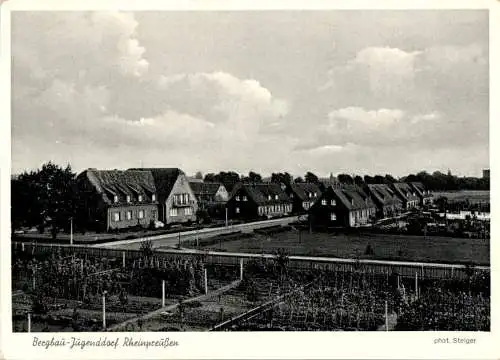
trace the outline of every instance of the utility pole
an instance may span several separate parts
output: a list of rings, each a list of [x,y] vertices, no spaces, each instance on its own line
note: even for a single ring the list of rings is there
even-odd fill
[[[225,210],[225,226],[227,229],[228,225],[228,209],[226,205]]]
[[[103,328],[105,331],[106,327],[106,291],[104,291],[102,297],[102,320]]]

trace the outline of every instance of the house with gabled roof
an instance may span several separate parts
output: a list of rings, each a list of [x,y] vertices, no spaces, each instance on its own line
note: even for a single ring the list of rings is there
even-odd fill
[[[414,189],[416,193],[419,198],[421,206],[428,205],[432,204],[433,200],[433,196],[430,191],[426,189],[422,182],[409,182],[410,186]]]
[[[292,210],[292,203],[285,191],[285,187],[275,183],[237,183],[231,193],[227,203],[228,215],[231,219],[252,220],[285,216],[291,214]]]
[[[392,217],[398,215],[401,211],[403,207],[403,203],[401,199],[397,196],[394,190],[387,184],[367,184],[364,189],[370,195],[377,208],[377,218],[383,218]]]
[[[292,201],[293,205],[292,212],[295,214],[302,214],[307,212],[310,208],[317,200],[321,195],[321,190],[318,184],[303,182],[305,183],[292,183],[286,187],[286,192]]]
[[[331,186],[324,190],[321,196],[318,200],[311,208],[309,212],[310,219],[312,226],[324,228],[335,227],[357,227],[369,224],[376,215],[376,207],[370,196],[360,188],[355,186],[345,186],[341,188]]]
[[[145,227],[158,219],[158,207],[157,190],[151,172],[132,171],[87,169],[77,176],[76,181],[82,203],[80,216],[86,219],[82,221],[88,229],[97,230],[106,230],[121,229],[139,225]]]
[[[229,194],[224,185],[216,182],[207,182],[191,179],[190,182],[190,186],[196,198],[199,210],[204,210],[206,215],[212,219],[225,219],[225,211],[226,203],[229,198]]]
[[[401,182],[391,184],[391,188],[395,191],[395,193],[401,200],[403,204],[403,210],[409,210],[418,207],[420,201],[417,195],[416,190],[407,183]]]
[[[196,221],[196,213],[198,209],[198,204],[195,195],[190,186],[189,179],[181,169],[177,168],[140,168],[138,169],[129,169],[135,171],[142,171],[151,173],[155,185],[158,193],[159,219],[165,224],[176,224]]]

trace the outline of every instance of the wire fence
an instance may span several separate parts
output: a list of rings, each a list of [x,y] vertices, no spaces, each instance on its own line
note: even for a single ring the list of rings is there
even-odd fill
[[[13,316],[15,331],[27,331],[26,313],[32,314],[30,326],[38,326],[38,331],[98,331],[134,318],[140,319],[125,330],[131,331],[282,330],[287,331],[340,330],[344,331],[403,330],[461,330],[488,331],[490,326],[490,275],[487,269],[465,267],[442,272],[443,277],[437,279],[431,271],[420,266],[406,272],[398,272],[400,264],[391,269],[389,264],[364,264],[359,262],[317,263],[309,262],[310,266],[297,266],[299,262],[282,255],[256,258],[237,258],[239,262],[216,261],[217,257],[199,253],[153,253],[146,255],[139,251],[121,251],[91,248],[89,252],[80,247],[55,247],[30,245],[12,246]],[[141,315],[156,312],[145,321],[140,320]]]

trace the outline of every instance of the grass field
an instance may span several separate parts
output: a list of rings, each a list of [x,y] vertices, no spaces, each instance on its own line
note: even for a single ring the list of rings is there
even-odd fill
[[[490,202],[490,191],[461,190],[463,191],[433,192],[434,200],[442,196],[446,197],[450,201],[462,201],[469,200],[469,202],[474,203],[483,202],[481,203]]]
[[[224,242],[220,244],[222,250],[230,252],[273,253],[279,249],[284,249],[291,255],[316,256],[350,258],[360,257],[365,258],[393,260],[450,263],[472,263],[480,265],[488,265],[490,261],[489,250],[489,240],[442,237],[431,237],[383,234],[338,234],[316,233],[310,234],[306,231],[302,231],[299,238],[299,232],[284,232],[268,237],[258,235],[248,238]],[[374,251],[374,255],[365,255],[365,251],[369,243]],[[219,248],[219,244],[208,248]]]

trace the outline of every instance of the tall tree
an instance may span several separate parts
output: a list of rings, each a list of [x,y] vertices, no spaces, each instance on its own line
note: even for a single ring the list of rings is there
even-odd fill
[[[197,179],[202,180],[203,178],[203,173],[202,175],[201,171],[197,171],[195,175],[195,179]]]
[[[248,175],[248,178],[251,183],[261,183],[262,181],[262,176],[256,172],[250,171]]]
[[[343,184],[351,185],[354,184],[354,180],[352,176],[348,174],[339,174],[337,177],[339,182]]]
[[[303,183],[304,181],[304,179],[303,178],[299,176],[300,177],[296,177],[294,180],[294,183]]]
[[[271,178],[271,182],[276,183],[282,183],[286,185],[290,185],[292,181],[292,176],[287,172],[283,173],[272,173]]]
[[[78,202],[78,193],[75,181],[75,173],[73,173],[70,164],[65,169],[50,162],[43,165],[41,169],[29,173],[25,172],[19,176],[12,190],[12,195],[15,200],[12,204],[13,209],[12,211],[16,216],[16,224],[19,224],[19,216],[25,217],[22,223],[28,226],[37,226],[42,232],[48,224],[51,228],[51,233],[55,240],[59,229],[69,229],[70,219],[75,215]],[[24,210],[19,208],[24,206]],[[18,202],[24,200],[24,202]]]
[[[220,177],[217,175],[213,173],[207,173],[209,174],[205,174],[204,179],[205,182],[220,182]]]
[[[315,183],[315,184],[319,183],[319,178],[313,173],[309,171],[309,172],[306,173],[304,179],[305,177],[305,181],[309,183]]]
[[[375,184],[381,184],[385,183],[385,178],[383,176],[379,175],[375,175],[373,178]]]
[[[356,175],[353,180],[356,185],[360,186],[364,185],[364,181],[362,177],[358,175]]]
[[[375,182],[374,183],[374,178],[372,176],[366,175],[364,177],[364,182],[367,184],[374,184]]]
[[[385,177],[385,182],[388,184],[394,183],[398,181],[391,175],[390,174],[386,174]]]

